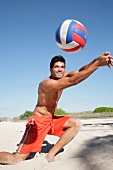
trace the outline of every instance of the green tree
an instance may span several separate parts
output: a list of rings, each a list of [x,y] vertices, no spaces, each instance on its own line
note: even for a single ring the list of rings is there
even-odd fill
[[[61,108],[57,108],[55,111],[55,114],[60,115],[67,115],[67,113],[63,110]]]
[[[26,112],[18,117],[22,120],[24,120],[29,119],[29,118],[32,114],[32,112],[30,111],[24,111]]]
[[[101,107],[97,108],[92,112],[96,113],[109,112],[113,112],[113,108],[109,107]]]

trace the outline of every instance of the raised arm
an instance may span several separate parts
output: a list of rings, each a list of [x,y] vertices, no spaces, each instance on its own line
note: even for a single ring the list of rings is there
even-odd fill
[[[83,81],[87,78],[96,70],[100,67],[103,66],[108,66],[110,69],[113,65],[113,57],[109,55],[111,54],[109,52],[105,52],[105,53],[101,55],[88,64],[84,66],[78,70],[67,73],[66,73],[64,77],[58,80],[56,80],[52,81],[51,88],[51,89],[62,90],[66,88],[77,84]]]
[[[74,71],[67,74],[67,77],[70,77],[70,80],[68,80],[72,83],[69,85],[75,85],[86,79],[88,77],[96,70],[101,66],[109,66],[107,67],[112,68],[113,64],[113,57],[109,55],[111,54],[108,52],[106,52],[97,58],[93,60],[93,61],[79,69],[78,71]]]

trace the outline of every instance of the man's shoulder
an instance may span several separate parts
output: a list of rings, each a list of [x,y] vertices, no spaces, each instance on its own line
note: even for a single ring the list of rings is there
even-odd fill
[[[49,83],[47,82],[51,81],[51,79],[49,77],[45,79],[39,83],[39,85],[43,85]]]
[[[70,72],[65,72],[64,77],[67,77],[69,73]]]

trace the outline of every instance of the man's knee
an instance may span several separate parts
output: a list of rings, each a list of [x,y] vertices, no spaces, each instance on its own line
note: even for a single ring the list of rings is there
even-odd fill
[[[82,125],[80,120],[76,118],[72,117],[71,117],[65,122],[64,127],[64,129],[71,128],[73,128],[74,131],[79,131],[80,130]]]
[[[76,128],[74,129],[77,129],[79,131],[81,129],[82,125],[81,121],[79,119],[72,117],[72,123],[73,121],[72,126]]]
[[[81,129],[82,125],[81,121],[78,119],[77,120],[76,126],[77,126],[79,130]]]
[[[14,164],[18,163],[19,162],[23,161],[28,157],[29,153],[25,154],[21,154],[17,153],[12,156],[14,156],[13,159],[14,157],[13,161],[14,159]]]

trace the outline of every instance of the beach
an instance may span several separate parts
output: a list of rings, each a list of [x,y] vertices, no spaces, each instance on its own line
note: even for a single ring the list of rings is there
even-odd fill
[[[52,146],[56,143],[59,138],[59,137],[51,135],[47,135],[42,146],[42,150],[41,153],[31,153],[28,159],[24,161],[18,163],[14,165],[0,165],[0,169],[3,170],[58,170],[113,170],[113,118],[107,119],[109,118],[105,119],[97,119],[81,120],[82,124],[82,128],[81,129],[75,138],[68,144],[60,150],[60,151],[55,157],[55,161],[50,163],[45,159],[45,156]],[[24,132],[26,122],[0,122],[0,151],[5,151],[13,153],[16,151],[18,143],[19,143]]]

